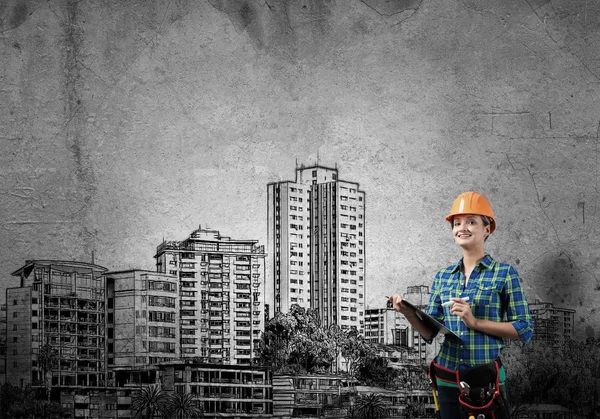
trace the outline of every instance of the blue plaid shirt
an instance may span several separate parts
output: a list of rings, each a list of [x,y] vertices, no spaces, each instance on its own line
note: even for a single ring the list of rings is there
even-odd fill
[[[441,270],[437,273],[433,283],[427,313],[439,321],[460,337],[461,341],[451,338],[445,339],[436,358],[439,365],[452,370],[458,370],[491,362],[498,357],[504,345],[503,339],[481,333],[468,328],[458,315],[450,315],[450,307],[442,307],[442,303],[448,301],[453,297],[467,297],[473,314],[478,319],[484,319],[497,322],[508,321],[514,326],[522,341],[529,344],[533,333],[533,324],[527,301],[516,269],[509,264],[496,262],[490,255],[486,255],[474,268],[465,289],[465,277],[462,271],[463,263],[462,258],[457,264]]]

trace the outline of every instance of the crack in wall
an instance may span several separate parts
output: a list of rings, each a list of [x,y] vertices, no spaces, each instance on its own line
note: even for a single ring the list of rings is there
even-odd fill
[[[213,0],[208,0],[209,4],[216,10],[227,15],[233,25],[235,30],[239,34],[245,31],[246,29],[252,22],[255,17],[255,13],[248,1],[234,0],[233,3]],[[264,3],[272,12],[274,9],[270,4],[265,1]]]
[[[462,1],[458,1],[458,3],[464,7],[467,10],[480,16],[487,15],[491,15],[497,18],[499,18],[500,17],[496,14],[492,12],[487,10],[481,11],[469,6]]]
[[[388,18],[393,17],[412,11],[409,16],[405,18],[400,20],[392,25],[390,26],[396,26],[406,21],[414,16],[419,9],[423,1],[423,0],[418,1],[417,5],[412,6],[410,0],[403,2],[406,3],[410,3],[406,7],[398,6],[399,10],[389,13],[381,12],[377,7],[370,4],[374,1],[367,2],[370,0],[361,0],[359,1],[376,13],[380,16]]]
[[[146,46],[136,50],[137,52],[123,70],[119,78],[112,83],[106,83],[114,89],[122,89],[118,86],[123,79],[123,78],[127,77],[129,70],[138,60],[143,54],[149,51],[151,56],[156,44],[156,40],[161,34],[163,32],[166,19],[166,16],[170,9],[170,3],[166,3],[168,4],[167,10],[164,14],[157,28],[153,30],[150,36],[144,38],[140,37],[138,41],[142,43]],[[188,15],[191,11],[189,10],[182,14],[175,19],[171,19],[170,24],[174,24]],[[89,67],[83,67],[95,74]],[[101,78],[96,74],[101,80]]]
[[[600,166],[599,161],[599,145],[598,130],[597,132],[596,139],[594,144],[595,160],[594,188],[594,203],[593,212],[595,216],[598,207],[599,185],[599,170]],[[599,120],[598,129],[600,132],[600,122]]]
[[[92,204],[92,199],[96,192],[96,180],[91,163],[85,149],[86,141],[86,134],[85,107],[81,93],[83,86],[81,57],[83,53],[84,38],[83,27],[79,21],[80,15],[78,0],[68,0],[65,6],[65,18],[62,25],[64,29],[65,111],[65,138],[67,148],[70,152],[75,166],[73,183],[76,190],[75,196],[68,202],[79,207],[74,211],[69,209],[69,218],[79,221],[82,225],[82,234],[83,250],[87,255],[93,247],[94,237],[88,233],[84,225],[87,212]]]
[[[548,28],[544,19],[538,14],[537,10],[551,2],[551,0],[535,8],[531,4],[529,0],[524,0],[540,22],[543,26],[545,31],[548,36],[555,44],[561,48],[558,41],[553,37]],[[594,72],[592,70],[587,64],[585,64],[581,58],[571,50],[567,44],[563,43],[562,46],[567,52],[578,60],[580,64],[584,67],[587,72],[599,82],[600,82],[600,76]]]
[[[31,10],[27,1],[20,0],[22,1],[15,1],[12,8],[7,11],[8,19],[4,19],[0,18],[0,28],[4,27],[5,23],[7,24],[5,29],[0,29],[0,35],[18,28],[26,22],[40,7],[36,7]]]
[[[258,4],[244,0],[209,0],[208,2],[215,10],[226,15],[233,26],[234,29],[238,35],[246,33],[250,41],[250,44],[256,53],[264,47],[264,34],[257,25],[252,24],[259,19],[258,15],[259,11],[255,10],[255,7],[260,7],[268,8],[269,12],[275,13],[273,16],[277,16],[284,15],[285,22],[290,32],[294,32],[291,23],[285,13],[281,12],[277,13],[274,6],[265,1]]]
[[[272,11],[275,9],[266,1],[264,1],[264,4],[266,4],[268,8]]]
[[[546,217],[556,236],[557,242],[560,244],[562,244],[557,230],[552,221],[546,212],[544,207],[543,207],[538,188],[534,177],[531,171],[528,167],[525,167],[530,176],[536,193],[538,204],[544,215]]]
[[[513,164],[507,151],[505,154],[508,161],[508,162],[512,168],[512,169],[516,171],[517,170]]]

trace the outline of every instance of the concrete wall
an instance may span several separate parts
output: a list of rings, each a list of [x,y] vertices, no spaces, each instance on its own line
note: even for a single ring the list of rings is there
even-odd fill
[[[429,284],[437,268],[455,262],[460,256],[443,218],[459,191],[476,190],[488,195],[498,219],[498,230],[488,242],[491,255],[514,264],[523,276],[529,298],[551,301],[559,306],[574,308],[580,336],[598,336],[600,273],[598,246],[598,151],[600,111],[600,3],[583,0],[362,0],[266,0],[137,1],[5,0],[0,5],[0,268],[6,284],[17,279],[8,274],[29,258],[94,260],[110,269],[153,268],[153,252],[163,237],[184,239],[199,224],[219,229],[224,235],[266,241],[266,183],[292,178],[296,164],[338,165],[340,178],[358,182],[367,195],[367,299],[370,306],[382,305],[383,295],[410,285]]]

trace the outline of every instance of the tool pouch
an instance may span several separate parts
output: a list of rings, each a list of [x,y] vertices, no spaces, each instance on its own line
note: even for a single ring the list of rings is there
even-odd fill
[[[503,395],[500,390],[499,373],[500,361],[498,361],[467,369],[458,371],[458,383],[460,392],[459,397],[459,404],[465,419],[473,418],[478,419],[510,419],[509,413]],[[463,387],[460,383],[466,383],[468,386]]]

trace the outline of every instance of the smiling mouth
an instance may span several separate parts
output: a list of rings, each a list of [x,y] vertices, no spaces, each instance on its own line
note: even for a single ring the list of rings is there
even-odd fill
[[[456,236],[459,238],[468,238],[472,236],[469,234],[460,234]]]

